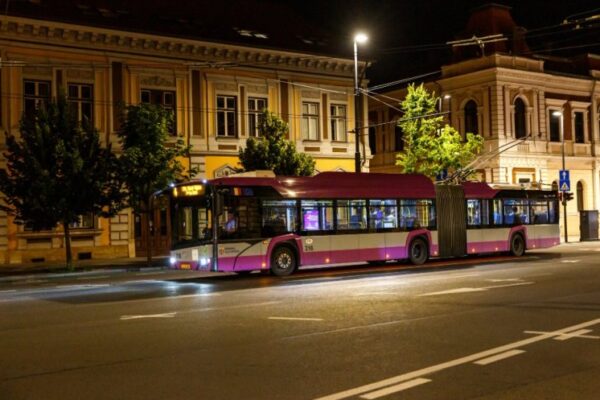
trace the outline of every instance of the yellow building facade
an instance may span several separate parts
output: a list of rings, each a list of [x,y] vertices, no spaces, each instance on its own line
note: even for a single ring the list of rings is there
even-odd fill
[[[354,171],[354,137],[350,132],[354,124],[353,60],[291,51],[211,42],[107,29],[35,19],[6,16],[0,22],[0,91],[0,123],[3,131],[18,134],[19,122],[27,108],[54,97],[63,89],[82,115],[90,116],[103,141],[118,149],[117,132],[119,128],[122,106],[145,102],[162,105],[174,112],[173,141],[178,135],[192,146],[191,156],[184,162],[199,171],[197,177],[209,179],[228,175],[240,167],[237,155],[249,136],[255,135],[259,112],[265,108],[277,114],[290,125],[290,138],[299,150],[314,157],[317,171]],[[93,218],[84,219],[73,229],[73,246],[75,259],[140,256],[141,221],[126,210],[111,219]],[[61,231],[33,232],[15,224],[9,215],[1,214],[0,219],[0,260],[9,263],[64,260],[63,238]],[[164,249],[168,246],[169,221],[165,214],[157,211],[154,229],[157,247]],[[366,161],[369,156],[368,147],[363,143],[360,148]],[[5,150],[5,137],[1,135],[0,146]],[[362,167],[368,171],[368,160]]]

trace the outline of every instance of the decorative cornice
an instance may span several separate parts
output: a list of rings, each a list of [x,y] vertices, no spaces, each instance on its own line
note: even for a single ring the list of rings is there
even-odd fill
[[[187,66],[200,68],[249,67],[258,66],[283,70],[323,73],[348,78],[352,76],[354,65],[353,60],[331,57],[326,57],[290,51],[275,50],[245,46],[177,38],[62,23],[7,16],[0,19],[0,38],[16,44],[21,40],[40,45],[56,47],[78,47],[105,52],[110,51],[129,53],[133,55],[156,56],[178,60]],[[364,68],[366,62],[360,62],[360,67]]]

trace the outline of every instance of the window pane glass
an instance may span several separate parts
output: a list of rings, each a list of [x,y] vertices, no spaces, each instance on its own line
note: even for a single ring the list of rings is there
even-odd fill
[[[369,205],[369,228],[373,229],[392,228],[397,228],[397,213],[396,200],[370,200]]]
[[[277,200],[273,201],[263,201],[263,208],[262,235],[265,237],[270,237],[289,232],[295,232],[297,229],[298,223],[296,202],[288,200]]]
[[[24,94],[27,95],[32,95],[32,96],[36,94],[35,89],[35,82],[29,81],[25,81],[24,84]]]
[[[44,97],[49,97],[50,93],[50,84],[46,82],[38,82],[38,92],[39,96]]]
[[[236,106],[235,102],[236,104],[235,98],[231,97],[228,97],[227,100],[227,108],[234,109]]]
[[[529,208],[527,200],[517,199],[505,199],[504,202],[504,224],[512,225],[529,224]]]
[[[224,98],[222,96],[218,96],[217,99],[217,107],[220,108],[224,108],[225,102]]]
[[[479,226],[481,223],[480,214],[481,216],[480,209],[480,201],[473,199],[467,199],[467,225],[472,226]]]
[[[301,213],[302,217],[301,221],[303,230],[307,231],[326,230],[333,230],[333,201],[325,201],[303,200],[301,206]]]
[[[225,117],[224,113],[220,112],[217,115],[217,134],[220,135],[225,135]]]
[[[337,228],[340,230],[359,230],[366,229],[367,225],[367,217],[366,200],[339,200],[337,208]]]
[[[532,200],[530,204],[531,206],[531,220],[533,224],[545,224],[549,223],[548,202],[546,201],[538,201]]]
[[[144,103],[150,103],[151,99],[150,98],[150,92],[145,90],[144,89],[141,93],[141,102]]]
[[[235,119],[235,114],[231,112],[227,112],[227,135],[230,136],[234,136],[236,135],[236,131],[235,126],[236,128]]]
[[[493,202],[493,224],[496,225],[502,225],[503,223],[502,201],[502,200],[498,199],[494,199]]]
[[[318,139],[318,122],[315,118],[311,118],[309,121],[309,138],[314,140]]]
[[[79,96],[79,87],[76,85],[69,85],[68,88],[68,96],[72,98],[78,98]]]
[[[486,226],[490,225],[489,224],[489,200],[481,200],[481,225]]]
[[[92,87],[88,85],[84,85],[81,89],[81,98],[86,99],[92,99]]]

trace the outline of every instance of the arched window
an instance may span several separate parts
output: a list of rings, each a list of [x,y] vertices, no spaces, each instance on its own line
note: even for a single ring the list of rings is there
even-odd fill
[[[477,106],[474,100],[470,100],[465,104],[464,109],[465,133],[469,133],[478,134],[478,117]]]
[[[576,194],[577,196],[577,210],[580,211],[584,210],[584,190],[583,185],[581,181],[578,181],[577,184]]]
[[[514,105],[514,115],[515,137],[518,138],[523,138],[527,135],[526,128],[526,118],[525,103],[520,98],[516,98]]]

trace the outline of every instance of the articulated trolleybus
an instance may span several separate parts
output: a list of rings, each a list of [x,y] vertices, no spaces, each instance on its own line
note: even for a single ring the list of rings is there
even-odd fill
[[[257,177],[235,176],[205,181],[192,181],[177,185],[169,190],[173,235],[170,261],[172,268],[226,272],[246,273],[257,270],[268,270],[276,276],[290,275],[299,267],[364,262],[374,264],[392,260],[408,260],[414,264],[423,264],[430,257],[455,257],[470,254],[508,252],[519,257],[528,249],[551,247],[559,243],[557,192],[553,191],[512,188],[496,189],[484,183],[467,182],[461,185],[435,184],[425,176],[411,174],[389,174],[325,172],[312,177]]]

